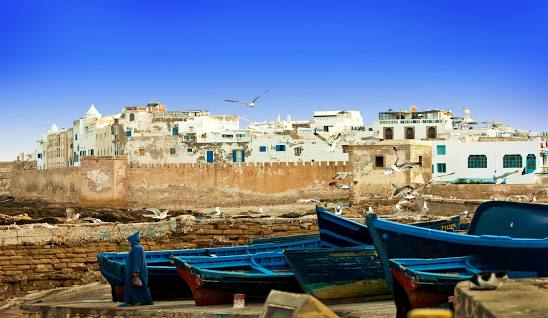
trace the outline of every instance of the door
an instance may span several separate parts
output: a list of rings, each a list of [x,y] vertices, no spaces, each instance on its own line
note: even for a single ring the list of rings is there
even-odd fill
[[[213,163],[214,161],[214,152],[211,150],[207,150],[206,155],[207,164],[208,163]]]

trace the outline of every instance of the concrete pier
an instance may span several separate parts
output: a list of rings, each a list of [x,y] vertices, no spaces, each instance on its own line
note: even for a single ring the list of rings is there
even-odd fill
[[[515,318],[520,317],[535,318],[548,317],[548,278],[537,279],[515,279],[509,280],[496,290],[470,290],[468,281],[459,283],[455,289],[455,318],[467,318],[471,317],[484,318]]]

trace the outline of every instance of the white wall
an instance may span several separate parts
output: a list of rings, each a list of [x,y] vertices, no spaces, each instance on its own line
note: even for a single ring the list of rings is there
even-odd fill
[[[540,140],[524,141],[507,141],[485,142],[461,142],[457,140],[449,140],[445,141],[433,141],[432,156],[432,161],[435,168],[434,172],[434,176],[439,175],[437,168],[437,163],[446,163],[446,173],[455,172],[455,175],[450,176],[438,179],[438,181],[453,181],[460,178],[473,179],[492,179],[495,169],[497,176],[507,172],[518,170],[521,172],[508,177],[506,183],[510,184],[529,184],[538,182],[538,177],[534,172],[522,176],[521,171],[525,166],[527,154],[534,154],[536,157],[536,171],[538,172],[542,166],[542,159],[540,155]],[[522,168],[503,168],[503,157],[508,154],[520,154],[522,157]],[[468,155],[487,155],[487,168],[468,168]],[[446,155],[438,155],[437,150],[437,145],[446,145]]]

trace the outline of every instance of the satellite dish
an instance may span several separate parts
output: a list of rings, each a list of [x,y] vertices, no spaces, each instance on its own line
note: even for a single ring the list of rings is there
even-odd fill
[[[471,112],[472,111],[468,108],[466,106],[463,110],[464,114],[465,114],[469,115]]]
[[[410,108],[409,106],[410,112],[416,112],[417,108],[415,105],[411,105]]]

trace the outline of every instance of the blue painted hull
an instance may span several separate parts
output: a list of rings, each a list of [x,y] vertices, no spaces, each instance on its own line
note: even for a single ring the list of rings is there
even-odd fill
[[[392,284],[392,277],[389,267],[388,260],[394,258],[439,258],[474,255],[480,255],[509,270],[537,272],[541,276],[548,276],[548,267],[544,265],[548,263],[548,239],[513,238],[508,236],[482,235],[475,235],[446,232],[406,225],[379,219],[374,213],[366,217],[370,232],[378,252],[389,283]]]
[[[174,258],[178,273],[186,283],[191,288],[196,305],[201,306],[231,303],[233,295],[238,293],[245,294],[247,298],[266,298],[271,290],[275,289],[284,291],[303,292],[294,275],[290,270],[284,258],[284,254],[281,252],[262,253],[211,258],[212,257],[178,257]]]
[[[316,209],[321,241],[325,245],[331,247],[349,247],[373,244],[367,225],[356,222],[334,214],[319,208]],[[431,221],[414,223],[413,225],[422,227],[448,231],[453,231],[458,229],[460,222],[460,216],[454,216],[454,217]]]
[[[191,291],[186,284],[177,273],[176,268],[173,262],[173,257],[195,257],[202,256],[211,257],[237,255],[276,251],[281,251],[287,248],[314,248],[320,246],[320,240],[316,237],[304,238],[278,243],[269,243],[250,245],[235,247],[213,248],[154,251],[149,251],[145,252],[145,257],[149,274],[149,285],[152,297],[156,300],[167,299],[183,299],[192,297]],[[127,257],[127,253],[116,253],[107,252],[98,254],[98,262],[100,271],[112,287],[113,301],[122,301],[123,297],[123,282],[125,263]]]
[[[441,306],[450,307],[455,287],[459,282],[469,280],[475,274],[482,272],[490,272],[505,271],[506,269],[485,259],[473,256],[460,257],[429,259],[390,259],[389,263],[392,275],[399,286],[394,295],[396,303],[400,306],[400,311],[407,311],[414,308],[436,307]],[[510,271],[507,275],[511,278],[516,278],[537,277],[537,272]],[[402,288],[405,294],[398,288]]]
[[[323,301],[333,302],[366,301],[384,299],[389,297],[390,291],[386,282],[383,271],[374,246],[366,246],[362,247],[332,248],[309,249],[305,250],[299,249],[286,250],[284,253],[287,261],[304,291]]]

